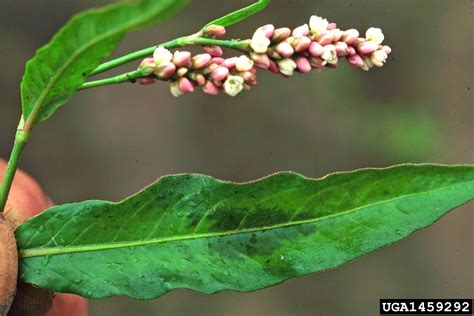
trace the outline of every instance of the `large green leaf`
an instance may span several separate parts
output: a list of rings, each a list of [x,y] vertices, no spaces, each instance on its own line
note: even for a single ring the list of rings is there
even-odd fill
[[[208,293],[224,290],[250,291],[276,284],[288,279],[335,267],[401,239],[415,231],[431,224],[452,209],[474,198],[474,166],[403,165],[385,169],[366,169],[353,172],[337,173],[315,181],[293,173],[279,173],[254,182],[239,184],[220,181],[208,176],[194,174],[167,176],[135,195],[119,203],[91,201],[54,207],[20,226],[17,233],[21,262],[21,277],[24,281],[56,291],[76,293],[89,298],[100,298],[121,294],[140,299],[154,298],[176,288],[189,288]]]
[[[35,56],[26,64],[26,70],[21,83],[22,105],[24,119],[36,123],[42,122],[51,116],[61,105],[65,103],[84,82],[88,74],[97,67],[100,62],[113,51],[122,38],[127,32],[154,22],[158,22],[171,15],[183,6],[188,0],[141,0],[139,1],[124,1],[98,9],[89,10],[73,17],[52,39],[48,44],[38,50]]]

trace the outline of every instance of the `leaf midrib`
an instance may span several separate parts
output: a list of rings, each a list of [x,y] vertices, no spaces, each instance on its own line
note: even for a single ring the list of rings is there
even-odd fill
[[[43,106],[46,98],[59,79],[63,76],[64,72],[68,69],[71,64],[89,48],[106,39],[113,36],[117,36],[121,33],[126,33],[129,27],[124,27],[119,31],[112,31],[108,33],[104,33],[104,35],[95,37],[95,39],[89,42],[89,44],[85,45],[80,49],[75,52],[64,64],[64,65],[60,67],[56,73],[51,79],[45,88],[42,92],[33,106],[29,116],[24,119],[29,120],[34,123],[36,122],[36,117]],[[141,20],[146,19],[158,13],[152,14],[144,15]],[[136,21],[141,19],[139,18],[135,18],[133,23],[127,25],[133,25]],[[165,6],[161,11],[162,11],[169,6]],[[74,91],[69,92],[72,94]],[[49,46],[49,43],[45,48]]]
[[[202,234],[197,234],[178,236],[172,236],[164,238],[158,238],[147,240],[101,244],[94,244],[83,246],[78,246],[46,248],[40,248],[29,250],[19,250],[19,257],[23,258],[52,255],[57,255],[82,252],[86,252],[116,249],[131,247],[136,247],[162,243],[207,238],[219,237],[258,232],[282,228],[303,225],[318,222],[329,219],[350,214],[360,210],[373,207],[379,205],[396,201],[400,199],[429,194],[447,189],[448,188],[464,185],[466,182],[450,185],[427,191],[405,195],[361,206],[338,213],[324,216],[323,217],[303,220],[290,222],[269,226],[265,226],[238,230],[233,230],[225,232],[217,232]],[[474,181],[467,181],[470,183]]]

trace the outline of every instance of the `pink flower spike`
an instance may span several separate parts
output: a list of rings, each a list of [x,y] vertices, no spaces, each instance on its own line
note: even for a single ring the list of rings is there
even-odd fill
[[[156,83],[155,79],[151,78],[141,78],[137,80],[140,85],[148,85]]]
[[[348,63],[355,67],[361,68],[364,64],[364,61],[362,57],[360,55],[356,54],[357,55],[349,56],[347,57]]]
[[[283,41],[276,45],[275,48],[276,52],[280,55],[285,58],[291,57],[293,55],[294,51],[293,47],[286,41]]]
[[[327,29],[329,30],[333,30],[337,28],[337,24],[333,22],[332,22],[328,24]]]
[[[222,81],[227,78],[227,77],[229,74],[229,69],[225,67],[221,66],[218,67],[212,71],[211,76],[214,80],[218,81]]]
[[[177,67],[183,67],[188,65],[191,60],[191,53],[187,51],[176,51],[173,56],[172,61],[176,66]]]
[[[203,92],[212,95],[217,95],[219,91],[217,86],[212,83],[211,81],[208,81],[203,85],[202,90]]]
[[[195,55],[192,59],[193,67],[193,68],[198,69],[204,68],[209,62],[211,59],[212,58],[210,54],[206,53],[202,54]]]
[[[368,55],[374,52],[378,49],[378,44],[372,41],[366,41],[357,45],[357,49],[359,53],[366,55]]]
[[[275,29],[272,37],[272,41],[276,43],[278,43],[282,41],[287,39],[290,35],[291,34],[291,30],[290,29],[286,27],[282,27],[282,28]]]
[[[279,69],[277,64],[275,64],[277,63],[271,60],[270,63],[270,65],[268,69],[271,72],[277,74],[279,73]]]
[[[270,24],[269,24],[262,26],[257,29],[256,32],[261,32],[269,39],[271,39],[274,33],[275,28],[274,25]]]
[[[236,63],[238,59],[238,57],[233,57],[225,59],[222,65],[230,70],[231,69],[235,68]]]
[[[218,46],[204,46],[203,49],[205,52],[209,54],[213,57],[221,57],[223,54],[222,48]]]
[[[308,49],[312,42],[310,38],[306,37],[299,37],[301,38],[296,38],[291,44],[294,49],[295,52],[302,52]]]
[[[301,56],[296,59],[296,62],[297,68],[300,72],[305,73],[310,72],[312,67],[308,59],[308,58]]]
[[[306,36],[309,34],[309,26],[306,24],[304,24],[294,29],[291,34],[292,34],[293,37],[298,38]]]
[[[157,77],[161,79],[167,79],[172,76],[175,72],[176,71],[176,67],[174,63],[170,62],[162,62],[161,64],[156,67],[155,72],[154,72]]]
[[[358,30],[354,29],[349,29],[344,32],[341,38],[345,43],[349,45],[349,46],[354,44],[358,38],[359,37],[359,33]]]
[[[337,56],[340,57],[346,56],[348,53],[348,45],[344,42],[337,42],[333,45],[335,45],[336,49]]]
[[[383,47],[382,45],[382,50],[385,51],[385,52],[388,56],[392,51],[392,50],[389,46],[385,45]]]
[[[316,38],[319,43],[323,46],[325,46],[331,44],[334,38],[332,33],[331,35],[331,32],[323,32],[319,34],[318,34]]]
[[[179,80],[179,84],[178,86],[180,91],[184,92],[188,92],[190,93],[194,91],[194,86],[192,82],[187,78],[185,77],[181,77]]]
[[[317,42],[312,42],[309,47],[308,50],[308,51],[312,56],[316,57],[321,56],[324,50],[323,46]]]

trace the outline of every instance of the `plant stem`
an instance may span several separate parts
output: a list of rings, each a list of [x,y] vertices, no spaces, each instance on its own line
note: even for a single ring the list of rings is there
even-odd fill
[[[219,46],[238,49],[242,49],[250,45],[248,40],[241,41],[239,40],[220,40],[201,37],[197,35],[191,35],[189,36],[182,37],[154,46],[136,51],[104,63],[98,66],[89,76],[93,76],[135,60],[152,55],[155,49],[160,46],[171,49],[172,48],[194,45],[206,45]]]
[[[94,81],[87,82],[82,85],[78,90],[83,90],[102,86],[114,84],[117,84],[129,81],[129,82],[133,82],[137,79],[144,76],[143,73],[142,69],[138,69],[127,73],[122,74],[112,77]]]
[[[13,148],[10,157],[3,181],[0,188],[0,213],[2,213],[5,207],[8,197],[13,181],[17,168],[20,159],[30,135],[30,130],[24,130],[24,122],[23,118],[21,118],[17,131]]]

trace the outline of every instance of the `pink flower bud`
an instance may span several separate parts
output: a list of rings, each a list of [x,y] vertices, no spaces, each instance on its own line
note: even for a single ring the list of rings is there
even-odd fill
[[[374,52],[378,49],[378,44],[372,41],[366,41],[357,45],[357,49],[359,53],[366,55],[368,55]]]
[[[386,52],[385,53],[388,55],[391,54],[392,50],[389,46],[385,45],[383,47],[382,45],[382,50]]]
[[[179,89],[183,92],[190,92],[190,93],[194,91],[194,86],[192,82],[187,78],[185,77],[181,77],[178,82],[179,84]]]
[[[320,57],[309,57],[309,59],[310,63],[313,68],[321,68],[327,63]]]
[[[241,74],[241,75],[245,82],[251,82],[256,81],[256,75],[253,73],[249,71],[246,71]]]
[[[348,56],[347,59],[349,63],[350,64],[355,67],[361,68],[364,64],[363,58],[360,55],[356,54],[357,55]]]
[[[292,31],[292,36],[296,38],[307,36],[309,33],[309,27],[307,23],[296,28]]]
[[[282,57],[287,58],[292,56],[294,52],[294,50],[292,46],[286,41],[283,41],[276,45],[275,48],[276,52],[278,52]]]
[[[206,66],[212,58],[210,54],[206,53],[202,54],[199,54],[194,56],[192,59],[193,68],[196,69],[200,69]]]
[[[297,66],[294,60],[289,58],[286,58],[279,61],[278,60],[278,65],[280,73],[286,76],[290,76],[293,75],[294,69],[296,69]]]
[[[224,62],[224,58],[220,57],[213,57],[210,62],[212,64],[220,65]]]
[[[326,31],[319,33],[316,37],[317,42],[318,42],[323,46],[327,46],[325,45],[331,44],[334,38],[332,33],[328,31]]]
[[[296,59],[296,62],[297,68],[300,72],[305,73],[310,72],[311,70],[311,66],[310,61],[305,57],[301,56]]]
[[[210,25],[203,30],[203,36],[206,37],[211,38],[215,38],[219,39],[224,37],[226,32],[226,30],[224,26],[218,25]]]
[[[154,61],[157,66],[164,62],[168,62],[172,60],[173,56],[173,54],[167,49],[162,46],[160,46],[154,50],[153,57]]]
[[[337,24],[333,22],[332,22],[328,24],[327,29],[329,30],[333,30],[337,28]]]
[[[295,52],[300,52],[304,51],[308,49],[312,42],[310,38],[306,37],[302,37],[298,38],[295,38],[295,39],[291,44],[294,49]]]
[[[212,95],[217,95],[219,91],[217,87],[210,81],[208,81],[203,85],[202,90],[203,92]]]
[[[242,56],[239,56],[236,62],[236,70],[241,72],[243,71],[247,71],[253,68],[254,62],[251,60],[245,55],[240,55]]]
[[[340,57],[346,56],[348,53],[348,45],[344,42],[337,42],[333,45],[335,45],[337,56]]]
[[[176,72],[177,76],[181,77],[187,74],[188,73],[188,69],[183,67],[179,68],[178,68]]]
[[[223,54],[222,48],[218,46],[204,46],[203,49],[205,52],[209,54],[213,57],[221,57]]]
[[[354,47],[350,46],[347,48],[347,51],[348,55],[352,56],[356,54],[356,51]]]
[[[173,56],[172,61],[175,65],[177,67],[184,67],[188,65],[191,60],[191,53],[187,51],[176,51]]]
[[[175,97],[178,97],[184,94],[184,93],[179,87],[179,83],[178,81],[174,81],[170,83],[170,90],[171,94]]]
[[[143,59],[140,64],[138,68],[142,70],[142,74],[145,76],[152,74],[154,71],[156,66],[154,62],[154,59],[150,57]]]
[[[274,48],[270,47],[269,46],[267,53],[266,53],[271,59],[278,60],[282,59],[282,57]]]
[[[141,85],[148,85],[156,83],[155,79],[151,78],[141,78],[136,81]]]
[[[250,46],[253,51],[257,53],[266,53],[268,48],[271,43],[270,39],[266,37],[266,35],[263,30],[258,29],[257,30],[253,35],[252,39],[251,40]]]
[[[349,29],[344,32],[341,38],[345,43],[349,45],[349,46],[354,44],[358,38],[359,37],[359,33],[358,30],[354,29]]]
[[[211,76],[214,80],[219,81],[226,79],[229,74],[229,69],[225,67],[221,66],[218,67],[212,71]]]
[[[312,42],[309,47],[308,50],[308,51],[312,56],[316,57],[321,56],[324,50],[323,46],[317,42]]]
[[[268,24],[260,27],[255,31],[260,32],[261,32],[269,39],[271,39],[273,35],[275,29],[274,25],[270,24]]]
[[[252,52],[250,55],[251,59],[254,61],[256,66],[263,69],[268,69],[268,68],[270,65],[270,60],[267,54],[259,54]]]
[[[167,79],[172,76],[175,72],[176,71],[176,67],[174,63],[170,62],[162,62],[161,64],[156,67],[155,72],[154,72],[157,77],[161,79]]]
[[[270,63],[270,65],[268,69],[271,72],[277,74],[279,73],[279,69],[277,63],[271,60]]]
[[[284,27],[276,29],[275,29],[272,37],[272,41],[276,43],[278,43],[286,39],[290,36],[291,32],[292,31],[288,28]]]
[[[229,69],[231,69],[235,68],[236,63],[238,59],[238,57],[233,57],[225,59],[223,63],[221,64],[225,67]]]
[[[340,29],[336,28],[330,31],[330,32],[333,36],[333,42],[336,42],[340,40],[343,34],[343,33]]]

